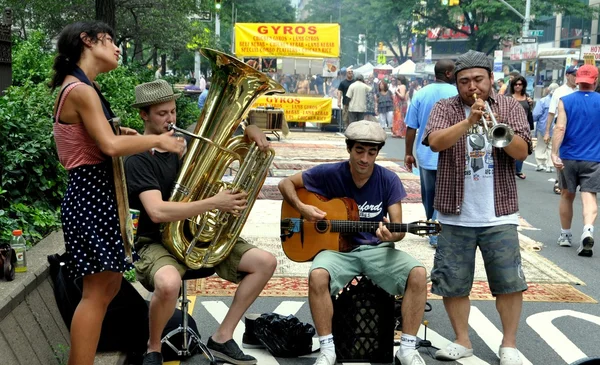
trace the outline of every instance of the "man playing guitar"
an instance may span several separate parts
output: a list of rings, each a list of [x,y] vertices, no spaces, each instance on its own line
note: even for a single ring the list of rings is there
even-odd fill
[[[422,264],[408,254],[394,248],[394,242],[403,239],[404,233],[391,233],[383,223],[402,223],[401,199],[407,195],[397,174],[374,163],[386,139],[386,134],[379,124],[363,120],[351,123],[345,132],[349,161],[323,164],[284,179],[278,185],[285,201],[297,210],[305,220],[314,221],[325,219],[326,213],[315,206],[304,204],[295,190],[303,188],[329,199],[345,197],[356,201],[360,214],[360,220],[380,222],[376,233],[366,232],[355,233],[351,239],[356,248],[350,252],[322,251],[314,258],[309,277],[309,302],[313,320],[319,336],[321,351],[315,365],[334,365],[336,358],[332,329],[333,305],[331,296],[337,294],[354,276],[364,275],[392,295],[403,295],[401,347],[396,354],[395,361],[397,365],[407,365],[426,364],[415,348],[417,342],[416,337],[423,315],[426,301],[426,271]]]

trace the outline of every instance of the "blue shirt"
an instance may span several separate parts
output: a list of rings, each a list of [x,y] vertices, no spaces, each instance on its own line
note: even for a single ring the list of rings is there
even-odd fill
[[[533,118],[536,123],[536,133],[544,135],[547,122],[547,118],[548,116],[550,103],[552,98],[552,94],[549,94],[537,102],[534,108],[533,113]],[[551,128],[550,133],[551,137],[553,131]]]
[[[600,162],[600,143],[598,143],[600,136],[600,115],[597,110],[600,110],[600,94],[592,91],[576,91],[569,95],[561,98],[565,109],[567,120],[567,124],[564,138],[560,148],[560,158],[564,160],[576,160]]]
[[[438,158],[438,153],[431,151],[430,147],[426,146],[421,143],[431,111],[436,102],[440,100],[452,97],[457,95],[457,88],[453,85],[443,82],[437,82],[426,86],[414,94],[407,112],[405,122],[408,127],[418,130],[416,139],[417,143],[416,150],[418,166],[430,170],[437,170]]]
[[[206,90],[203,90],[199,97],[198,102],[198,108],[201,110],[205,104],[208,93],[208,89],[204,89]]]
[[[349,161],[337,162],[339,163],[322,164],[303,172],[302,176],[304,185],[308,191],[321,195],[329,199],[344,197],[351,198],[357,203],[361,221],[367,221],[382,222],[384,216],[388,216],[388,207],[401,201],[407,194],[398,176],[393,172],[375,164],[373,173],[367,182],[360,188],[356,187],[351,175]],[[380,242],[375,233],[363,232],[356,234],[353,238],[354,243],[360,245],[372,245]]]

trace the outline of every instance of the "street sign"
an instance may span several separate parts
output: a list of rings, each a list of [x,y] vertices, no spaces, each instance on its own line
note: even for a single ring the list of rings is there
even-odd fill
[[[540,37],[544,35],[544,30],[529,30],[528,33],[529,36],[536,37]]]
[[[193,21],[210,22],[212,21],[212,13],[209,11],[201,11],[191,17]]]
[[[520,37],[516,39],[517,43],[521,44],[532,43],[536,43],[537,41],[538,40],[534,37]]]

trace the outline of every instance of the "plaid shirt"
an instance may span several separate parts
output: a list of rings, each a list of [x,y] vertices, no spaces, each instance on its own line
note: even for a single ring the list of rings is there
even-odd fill
[[[457,141],[455,145],[439,153],[438,166],[436,181],[434,208],[441,213],[459,215],[464,197],[464,185],[465,177],[464,172],[466,161],[466,135]],[[494,163],[494,201],[496,217],[518,212],[518,204],[517,189],[515,179],[515,160],[502,149],[493,147],[492,152]],[[513,128],[515,134],[523,138],[528,144],[528,155],[532,152],[530,129],[524,109],[515,99],[501,95],[492,94],[488,101],[499,123],[504,123]],[[428,145],[428,135],[434,131],[446,129],[466,119],[464,107],[459,95],[451,98],[438,101],[431,112],[423,139],[423,144]]]

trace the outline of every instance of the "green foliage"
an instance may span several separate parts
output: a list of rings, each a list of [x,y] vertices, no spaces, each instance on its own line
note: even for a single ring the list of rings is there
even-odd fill
[[[123,275],[128,282],[132,282],[132,283],[137,281],[135,270],[136,269],[130,269],[132,270],[125,271]]]
[[[49,51],[50,47],[48,40],[41,31],[36,31],[31,33],[28,40],[24,41],[14,35],[13,40],[13,85],[22,85],[28,80],[35,84],[44,83],[49,79],[52,70],[53,58]]]
[[[59,344],[53,347],[53,349],[54,355],[59,365],[67,365],[69,352],[70,350],[69,346],[63,345],[64,344]]]

